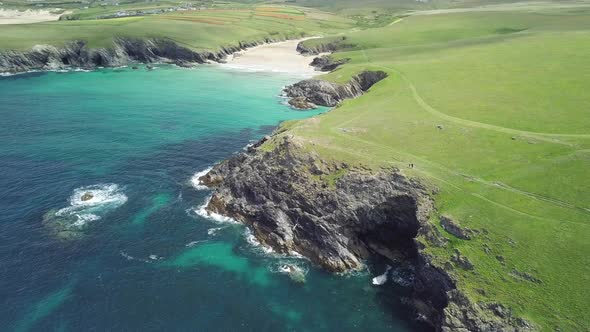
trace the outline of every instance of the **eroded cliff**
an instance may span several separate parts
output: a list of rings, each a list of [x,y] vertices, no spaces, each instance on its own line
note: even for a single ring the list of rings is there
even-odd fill
[[[200,180],[214,190],[206,210],[231,217],[248,225],[260,242],[284,254],[298,252],[326,270],[337,272],[361,269],[365,260],[376,255],[390,260],[392,265],[407,264],[412,266],[413,275],[409,284],[411,296],[408,304],[419,318],[441,331],[525,331],[533,328],[528,322],[512,316],[508,309],[497,303],[473,303],[456,287],[456,283],[448,269],[433,265],[430,258],[423,253],[423,244],[415,240],[419,235],[428,245],[445,246],[449,243],[430,222],[429,217],[436,213],[432,199],[434,192],[420,182],[406,177],[395,169],[383,169],[377,172],[349,166],[345,164],[325,161],[305,147],[305,141],[288,133],[278,133],[256,145],[247,153],[240,154],[216,166]]]
[[[184,66],[189,66],[193,64],[201,64],[208,61],[221,62],[229,55],[239,51],[265,43],[277,42],[281,40],[268,38],[262,40],[241,42],[236,45],[221,47],[217,52],[205,51],[195,51],[180,45],[170,39],[162,38],[143,39],[120,37],[114,39],[112,48],[90,48],[85,41],[73,41],[59,47],[48,45],[38,45],[27,51],[18,51],[10,50],[0,51],[0,72],[16,73],[37,70],[57,70],[71,68],[93,69],[97,67],[113,67],[137,63],[172,63]]]

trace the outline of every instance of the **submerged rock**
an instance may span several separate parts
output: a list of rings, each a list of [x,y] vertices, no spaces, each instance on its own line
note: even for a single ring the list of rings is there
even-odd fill
[[[67,215],[63,216],[58,214],[58,209],[52,209],[46,213],[43,217],[43,223],[45,227],[49,230],[52,235],[61,240],[76,240],[81,238],[84,234],[82,230],[78,227],[74,226],[79,218],[74,215]]]
[[[288,274],[289,278],[296,283],[303,284],[306,282],[305,274],[303,270],[297,266],[289,264],[286,264],[280,267],[280,272]]]
[[[316,109],[317,107],[316,105],[307,101],[305,97],[295,97],[297,98],[292,98],[288,103],[293,107],[297,109],[304,110]]]
[[[87,192],[85,193],[81,196],[80,200],[84,202],[84,201],[88,201],[92,199],[94,196],[91,192]]]

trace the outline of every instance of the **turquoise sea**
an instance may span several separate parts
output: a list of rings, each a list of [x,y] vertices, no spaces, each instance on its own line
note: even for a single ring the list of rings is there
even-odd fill
[[[405,292],[391,280],[381,286],[374,286],[371,279],[385,270],[385,265],[373,264],[370,271],[348,275],[327,274],[301,258],[279,256],[258,247],[243,226],[205,218],[197,214],[210,192],[196,189],[191,180],[195,174],[240,151],[248,144],[271,132],[280,121],[309,117],[322,111],[303,112],[290,109],[278,95],[282,86],[297,81],[297,77],[269,73],[239,72],[206,65],[192,70],[163,66],[155,70],[105,69],[92,72],[34,73],[0,78],[0,331],[401,331],[421,329],[399,305]],[[305,272],[305,284],[295,282],[279,268],[288,262]],[[84,202],[80,197],[89,191],[94,198]]]

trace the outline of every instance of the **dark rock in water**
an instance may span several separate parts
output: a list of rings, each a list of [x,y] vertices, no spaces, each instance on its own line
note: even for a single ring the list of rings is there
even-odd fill
[[[146,65],[146,69],[149,70],[153,70],[154,68],[154,67],[150,65]]]
[[[351,99],[360,96],[374,85],[388,76],[384,71],[366,71],[354,77],[349,83],[343,85],[321,80],[313,79],[305,80],[285,88],[284,91],[287,97],[293,98],[304,97],[307,102],[322,106],[332,107],[337,105],[345,99]]]
[[[137,66],[132,66],[132,69],[135,70],[139,69],[139,67]]]
[[[281,272],[286,273],[288,274],[291,280],[295,282],[300,284],[304,284],[306,281],[305,274],[302,269],[296,266],[290,265],[286,265],[281,267]]]
[[[247,152],[253,152],[261,146],[266,142],[271,139],[271,137],[267,135],[268,136],[265,136],[260,140],[248,148]]]
[[[290,99],[288,103],[293,107],[297,109],[304,110],[316,109],[317,107],[316,105],[307,101],[305,97],[296,97],[291,99]]]
[[[321,71],[327,72],[335,70],[337,67],[350,61],[349,57],[345,59],[335,60],[332,56],[326,55],[325,56],[317,57],[312,61],[311,66],[315,68],[316,70]]]
[[[179,67],[186,68],[190,68],[194,67],[193,63],[188,62],[186,61],[178,60],[174,62],[175,65]]]
[[[83,194],[81,198],[81,201],[86,201],[91,200],[94,196],[91,192],[87,192]]]
[[[84,234],[80,228],[74,226],[76,221],[78,217],[74,215],[67,215],[65,216],[57,215],[58,210],[52,209],[46,213],[43,217],[43,223],[45,227],[49,230],[52,235],[61,240],[76,240],[81,238]]]

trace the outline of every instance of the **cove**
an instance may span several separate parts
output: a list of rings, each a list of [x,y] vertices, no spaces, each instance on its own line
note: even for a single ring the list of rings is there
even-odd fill
[[[404,331],[412,328],[410,313],[399,311],[395,302],[399,295],[391,285],[373,286],[370,273],[342,276],[326,273],[302,259],[267,254],[252,242],[241,225],[219,223],[202,217],[194,212],[208,198],[209,192],[195,189],[191,183],[193,175],[232,155],[270,132],[280,121],[310,117],[325,110],[299,112],[288,107],[278,95],[282,87],[300,79],[294,76],[254,72],[233,71],[214,66],[203,66],[190,70],[161,65],[155,70],[122,68],[97,70],[92,72],[36,73],[0,78],[0,210],[0,295],[0,327],[4,330],[36,331],[132,330],[355,331]],[[279,270],[284,263],[297,265],[306,271],[306,284],[295,283]],[[95,194],[89,202],[80,199],[87,190]]]

